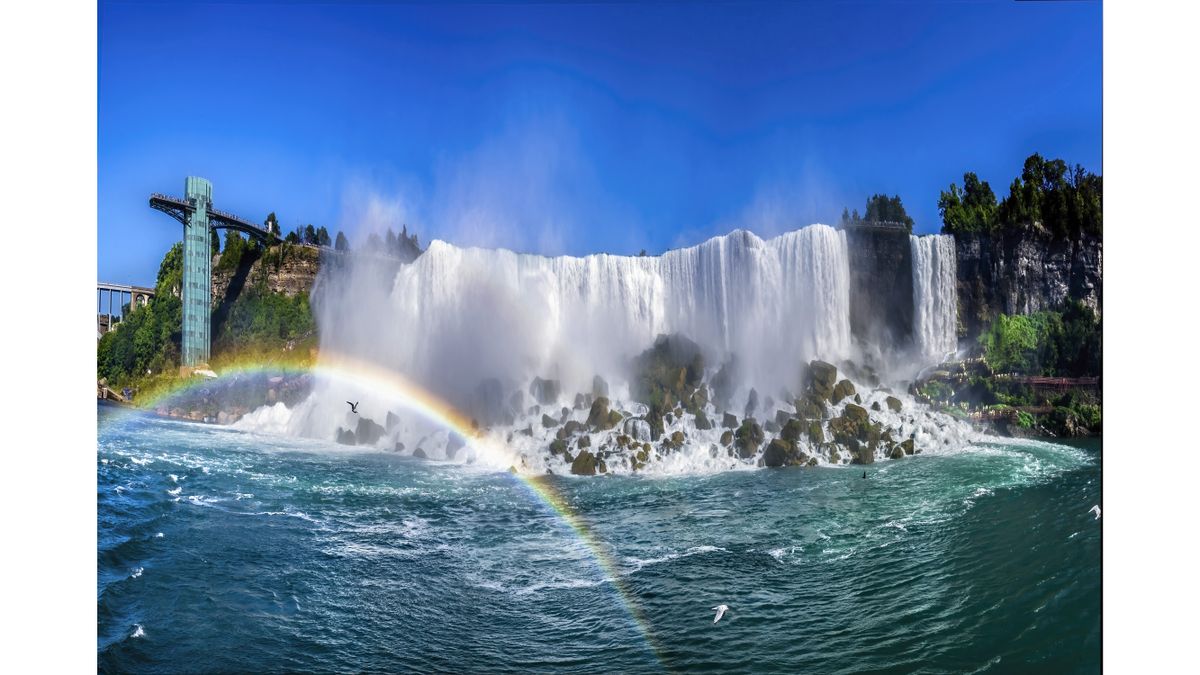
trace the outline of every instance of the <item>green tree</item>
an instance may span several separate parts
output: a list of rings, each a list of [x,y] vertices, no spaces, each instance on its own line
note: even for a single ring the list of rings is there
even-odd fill
[[[317,244],[316,232],[312,225],[308,224],[304,229],[303,234],[303,241],[307,244]]]
[[[876,194],[867,199],[865,220],[869,222],[894,222],[904,224],[911,233],[914,223],[913,219],[906,212],[898,195],[891,197],[881,194]]]
[[[335,249],[339,251],[348,251],[349,249],[348,241],[343,232],[339,231],[336,236],[335,245]]]
[[[966,172],[963,177],[964,185],[962,190],[952,183],[949,190],[940,193],[938,208],[943,220],[943,232],[950,233],[985,232],[993,230],[996,226],[998,215],[998,205],[994,194],[989,184],[985,181],[980,181],[974,172]]]
[[[315,237],[317,245],[327,247],[331,245],[331,239],[325,226],[321,226],[316,230]]]

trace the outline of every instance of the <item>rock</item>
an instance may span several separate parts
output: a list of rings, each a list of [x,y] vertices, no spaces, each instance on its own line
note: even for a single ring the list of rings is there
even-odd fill
[[[734,435],[732,431],[727,430],[722,433],[720,438],[720,442],[722,446],[728,447],[732,444],[734,439]]]
[[[737,416],[727,412],[723,416],[723,420],[722,427],[729,429],[736,429],[739,425]]]
[[[773,420],[769,420],[763,424],[765,432],[774,434],[778,433],[781,429],[780,425]]]
[[[617,436],[616,441],[618,448],[627,448],[630,444],[632,439],[627,435],[621,434]]]
[[[385,429],[388,434],[392,433],[400,421],[399,417],[390,411],[388,411],[385,418]]]
[[[644,419],[639,419],[631,418],[624,421],[624,433],[631,437],[638,442],[647,442],[652,440],[650,426]]]
[[[336,433],[336,442],[345,445],[356,445],[356,440],[355,433],[350,430],[343,429],[339,427]]]
[[[865,408],[855,404],[847,404],[843,412],[843,415],[857,422],[869,422],[869,415]]]
[[[757,410],[759,397],[756,389],[751,388],[745,408],[744,417],[752,417]]]
[[[900,443],[898,447],[900,447],[906,455],[911,455],[915,454],[915,447],[914,440],[910,438],[905,440]]]
[[[871,403],[871,408],[873,411],[880,412],[882,411],[882,408],[877,400]]]
[[[558,421],[548,415],[544,414],[542,416],[542,424],[544,428],[552,428],[558,426]]]
[[[902,402],[897,398],[892,396],[888,396],[885,400],[887,407],[893,412],[900,412],[902,408]]]
[[[427,454],[423,448],[418,447],[413,451],[412,456],[415,458],[419,458],[423,459],[427,458]]]
[[[844,399],[855,395],[855,389],[853,384],[847,379],[843,379],[836,384],[832,391],[830,399],[833,404],[837,404]]]
[[[357,427],[354,433],[357,443],[361,445],[373,445],[387,432],[384,428],[368,418],[359,416]]]
[[[624,417],[621,412],[614,410],[610,410],[609,412],[606,429],[610,429],[615,427],[620,424]]]
[[[563,439],[556,439],[550,443],[549,450],[552,456],[561,455],[567,453],[567,442]]]
[[[839,452],[835,449],[831,451],[830,458],[830,463],[835,464],[841,464],[841,456]]]
[[[695,419],[694,424],[697,430],[708,430],[712,429],[712,424],[708,419],[704,412],[701,410],[695,414]]]
[[[599,430],[607,427],[608,421],[609,405],[610,403],[608,398],[602,396],[595,399],[591,405],[588,418],[586,424],[594,430]]]
[[[851,464],[868,465],[874,463],[874,452],[869,446],[863,445],[858,445],[858,447],[852,447],[853,458],[852,456]]]
[[[891,447],[889,455],[893,460],[898,459],[903,459],[906,454],[904,450],[901,446],[898,445]]]
[[[224,425],[229,424],[230,420],[229,414],[226,411],[222,410],[217,413],[217,424]]]
[[[406,447],[404,443],[397,441],[394,446],[394,452],[398,453],[402,453]]]
[[[825,438],[822,426],[820,422],[815,420],[809,422],[807,432],[810,439],[814,444],[821,444],[825,442]]]
[[[823,419],[827,413],[827,409],[823,400],[812,394],[809,394],[795,401],[795,406],[797,410],[797,416],[806,420],[816,420]]]
[[[831,364],[818,360],[814,360],[809,363],[807,371],[807,382],[805,388],[807,392],[816,396],[822,400],[829,400],[832,396],[837,376],[837,368]]]
[[[684,445],[685,441],[685,437],[682,431],[677,430],[671,434],[670,441],[673,448],[678,449]]]
[[[762,460],[765,467],[776,468],[784,466],[795,449],[791,442],[778,438],[774,438],[763,452]]]
[[[577,447],[581,449],[591,447],[591,438],[587,434],[583,434],[578,437],[577,443]]]
[[[789,419],[782,428],[781,433],[781,438],[793,444],[798,441],[803,430],[803,423],[797,419]]]
[[[571,409],[565,406],[561,408],[559,420],[560,423],[565,423],[571,414]]]
[[[584,450],[579,453],[572,462],[570,470],[572,474],[579,475],[595,475],[596,471],[596,457],[590,451]]]
[[[456,433],[451,433],[447,439],[446,454],[448,457],[452,458],[457,454],[458,450],[465,446],[465,439],[460,435]]]
[[[585,426],[581,423],[575,420],[568,420],[559,430],[556,435],[556,438],[561,439],[565,439],[577,433],[585,431]]]
[[[530,386],[529,393],[539,404],[544,405],[552,404],[560,398],[561,390],[561,386],[558,380],[543,379],[539,377],[535,377]]]
[[[595,375],[593,379],[592,388],[592,395],[597,398],[602,397],[608,397],[609,393],[609,387],[607,382],[600,375]]]
[[[860,395],[859,394],[855,394],[853,398],[854,402],[859,405],[863,404],[862,403],[862,399]]]
[[[754,418],[746,418],[738,429],[735,435],[736,439],[736,445],[740,457],[746,459],[755,455],[765,439],[765,435],[761,427]]]
[[[792,415],[782,410],[776,410],[775,420],[776,424],[782,429],[793,417]]]

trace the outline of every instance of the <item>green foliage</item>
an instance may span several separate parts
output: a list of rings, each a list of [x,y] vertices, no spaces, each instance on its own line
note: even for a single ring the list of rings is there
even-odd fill
[[[252,245],[235,230],[229,229],[226,233],[225,247],[218,262],[212,271],[229,272],[236,270],[243,258],[251,249]]]
[[[299,294],[292,298],[256,286],[243,291],[231,305],[216,341],[219,346],[226,348],[249,343],[266,346],[277,345],[309,335],[314,329],[314,323],[307,295]]]
[[[315,243],[320,246],[327,247],[332,243],[327,229],[323,226],[320,226],[315,233]]]
[[[154,372],[171,371],[178,367],[182,308],[181,299],[176,295],[182,287],[183,245],[177,242],[165,255],[161,264],[156,282],[156,295],[145,307],[132,307],[115,329],[105,334],[97,345],[97,374],[114,385],[144,376],[147,370]]]
[[[975,173],[969,171],[963,175],[964,185],[961,191],[953,182],[949,190],[940,193],[938,207],[944,223],[943,231],[957,233],[990,231],[995,228],[998,216],[998,205],[995,196],[988,182],[979,180]]]
[[[961,192],[954,184],[940,195],[939,209],[943,219],[943,233],[985,232],[1026,227],[1037,222],[1055,236],[1062,238],[1077,238],[1085,234],[1100,235],[1102,228],[1102,178],[1085,170],[1082,166],[1069,167],[1062,159],[1048,160],[1036,153],[1026,159],[1020,176],[1012,181],[1008,195],[997,207],[989,185],[981,181],[972,173],[964,174],[964,188]]]
[[[1034,424],[1034,419],[1031,414],[1023,411],[1017,411],[1017,423],[1019,427],[1026,429],[1032,428]]]
[[[335,245],[335,249],[339,251],[348,251],[349,249],[348,241],[343,232],[339,231],[336,236]]]
[[[892,222],[904,224],[911,233],[915,221],[906,212],[898,195],[891,197],[881,194],[876,194],[867,199],[865,215],[860,217],[859,213],[856,209],[852,212],[844,208],[841,220],[842,225],[853,225],[865,222]]]
[[[979,337],[985,360],[996,372],[1067,377],[1075,377],[1101,374],[1102,326],[1092,310],[1081,302],[1070,300],[1061,312],[1044,311],[1028,315],[999,315]]]

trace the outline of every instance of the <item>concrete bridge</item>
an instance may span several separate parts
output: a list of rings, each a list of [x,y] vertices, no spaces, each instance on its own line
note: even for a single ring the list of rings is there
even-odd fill
[[[131,310],[144,306],[155,296],[155,289],[143,287],[99,282],[97,286],[97,338],[115,327],[124,317],[124,307],[128,304]],[[114,314],[114,298],[116,302],[116,310]],[[104,303],[107,298],[107,307]]]
[[[211,334],[211,295],[212,231],[216,229],[233,229],[247,234],[268,244],[278,243],[280,239],[277,227],[269,229],[213,207],[211,182],[201,177],[186,177],[183,198],[155,193],[150,196],[149,206],[168,214],[183,225],[182,338],[182,369],[190,370],[207,365],[210,356]]]

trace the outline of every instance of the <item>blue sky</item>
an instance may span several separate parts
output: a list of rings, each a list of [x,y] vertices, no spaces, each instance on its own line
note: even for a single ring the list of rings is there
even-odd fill
[[[938,231],[937,192],[973,169],[1002,197],[1026,155],[1036,151],[1101,172],[1101,7],[1094,2],[677,3],[528,4],[99,3],[98,274],[106,282],[152,284],[161,256],[181,235],[179,224],[146,205],[150,192],[182,193],[185,175],[201,175],[213,181],[215,207],[258,221],[274,210],[285,228],[311,223],[345,231],[354,246],[370,231],[405,224],[422,238],[553,254],[660,252],[742,226],[767,236],[813,222],[834,222],[844,206],[861,208],[871,193],[900,194],[920,233]]]

